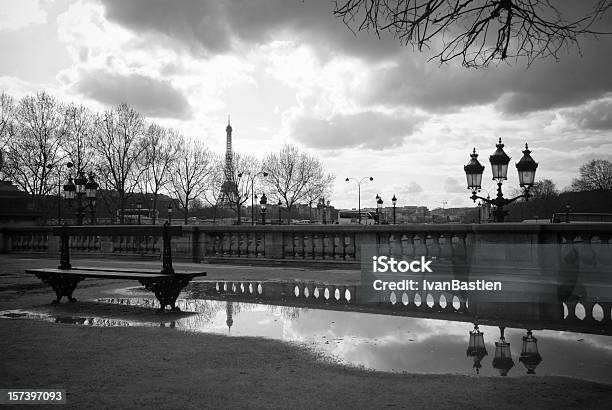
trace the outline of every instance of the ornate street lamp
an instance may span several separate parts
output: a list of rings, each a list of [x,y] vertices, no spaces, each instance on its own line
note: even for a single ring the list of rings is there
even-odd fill
[[[360,187],[362,182],[367,179],[369,179],[369,181],[373,181],[373,177],[369,176],[371,177],[364,177],[359,180],[355,178],[349,177],[346,178],[345,181],[348,182],[352,180],[356,181],[358,185],[358,219],[360,225],[361,223],[361,207],[360,203],[361,195],[361,191]]]
[[[278,208],[278,220],[280,226],[282,224],[281,213],[282,202],[280,198],[277,204]]]
[[[267,202],[267,198],[265,194],[266,193],[263,193],[260,200],[261,211],[262,225],[265,225],[265,218]]]
[[[382,198],[377,194],[376,198],[377,208],[377,223],[379,224],[381,223],[380,220],[382,216],[382,212],[383,202]]]
[[[510,344],[505,341],[504,333],[505,327],[500,327],[500,338],[499,342],[495,342],[495,354],[492,365],[498,370],[501,376],[506,376],[511,368],[515,365],[511,355]]]
[[[89,172],[89,179],[85,185],[85,195],[89,202],[90,214],[90,222],[92,225],[96,223],[95,216],[96,199],[97,195],[97,191],[100,185],[95,181],[93,172]]]
[[[167,208],[168,216],[168,222],[170,226],[172,223],[172,218],[173,210],[172,203],[169,203]]]
[[[393,210],[393,224],[396,224],[396,207],[397,199],[395,195],[395,193],[392,198]]]
[[[537,340],[532,334],[531,330],[527,330],[527,335],[522,337],[523,342],[522,349],[519,360],[525,366],[527,370],[527,374],[535,374],[535,368],[541,363],[542,359],[539,353],[537,345]]]
[[[469,332],[469,342],[467,350],[466,355],[473,358],[474,364],[473,366],[476,370],[477,375],[479,370],[482,366],[480,362],[488,353],[487,352],[484,341],[484,336],[483,332],[480,332],[477,324],[474,324],[474,330]]]
[[[142,224],[141,223],[141,218],[142,202],[140,198],[137,203],[137,208],[138,216],[137,214],[138,221],[138,225]]]
[[[471,158],[468,164],[464,166],[467,180],[467,188],[472,190],[472,194],[471,199],[475,202],[477,198],[496,207],[493,211],[495,222],[503,222],[505,217],[508,213],[503,207],[521,198],[528,200],[531,196],[529,192],[530,188],[534,185],[535,173],[538,165],[529,154],[531,153],[526,143],[523,157],[516,165],[519,176],[519,183],[523,190],[523,194],[511,199],[507,199],[503,197],[502,188],[502,181],[507,179],[508,164],[511,158],[503,151],[504,145],[500,138],[495,152],[489,158],[492,169],[493,180],[497,182],[498,187],[497,192],[497,197],[493,199],[486,198],[476,195],[481,189],[481,183],[484,166],[479,163],[475,148],[470,156]]]
[[[76,189],[75,185],[71,176],[69,176],[68,181],[63,187],[64,193],[64,198],[68,200],[69,200],[69,206],[71,205],[71,201],[75,199],[76,195]]]

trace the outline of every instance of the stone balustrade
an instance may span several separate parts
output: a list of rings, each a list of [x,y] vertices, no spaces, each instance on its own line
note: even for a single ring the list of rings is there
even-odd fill
[[[379,254],[389,254],[408,259],[422,256],[444,260],[469,257],[466,253],[469,246],[480,243],[509,245],[506,257],[515,265],[525,258],[532,260],[534,255],[525,255],[525,250],[535,244],[558,244],[570,253],[577,245],[598,245],[579,249],[579,256],[584,263],[595,262],[607,265],[611,263],[610,240],[612,233],[612,223],[531,224],[521,223],[475,225],[461,224],[426,224],[363,226],[341,225],[237,226],[183,226],[183,235],[172,242],[174,257],[194,261],[227,259],[234,260],[266,260],[307,261],[347,264],[359,264],[362,246],[376,244]],[[72,254],[98,256],[110,255],[161,257],[161,236],[139,235],[134,226],[107,226],[101,235],[86,234],[70,236],[70,249]],[[6,253],[34,253],[56,256],[59,249],[59,238],[52,235],[52,227],[45,226],[29,227],[9,227],[0,230],[0,251]],[[89,225],[87,232],[92,232]]]

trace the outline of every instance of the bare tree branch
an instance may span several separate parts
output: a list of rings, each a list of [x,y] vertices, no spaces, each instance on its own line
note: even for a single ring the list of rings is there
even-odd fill
[[[390,32],[404,45],[411,45],[420,51],[431,46],[437,38],[442,42],[433,57],[443,63],[458,59],[467,67],[485,67],[494,62],[505,61],[510,58],[518,60],[524,59],[529,66],[538,58],[552,58],[557,60],[560,50],[575,47],[579,49],[579,38],[587,35],[612,34],[593,30],[593,26],[612,6],[612,0],[592,0],[590,10],[576,20],[566,20],[556,6],[549,0],[336,0],[334,12],[351,30],[373,32],[379,37],[383,31]]]

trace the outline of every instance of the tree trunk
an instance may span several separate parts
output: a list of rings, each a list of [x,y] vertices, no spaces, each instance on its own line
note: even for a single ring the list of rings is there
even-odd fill
[[[125,202],[125,196],[123,192],[119,192],[120,198],[120,205],[119,220],[120,224],[124,224]]]
[[[189,198],[187,194],[185,198],[184,217],[184,225],[187,225],[188,221],[188,210]]]

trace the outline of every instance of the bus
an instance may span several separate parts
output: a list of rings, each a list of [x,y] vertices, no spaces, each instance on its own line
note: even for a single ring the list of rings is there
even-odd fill
[[[353,210],[338,210],[338,224],[359,224],[359,211]],[[376,213],[369,211],[361,211],[361,225],[370,225],[376,223]]]
[[[138,221],[138,216],[140,215],[142,224],[146,220],[148,224],[154,217],[157,221],[159,218],[159,211],[155,209],[149,209],[143,208],[139,209],[135,208],[126,208],[123,214],[125,223],[134,223]],[[117,220],[120,220],[121,211],[117,209],[116,214]]]

